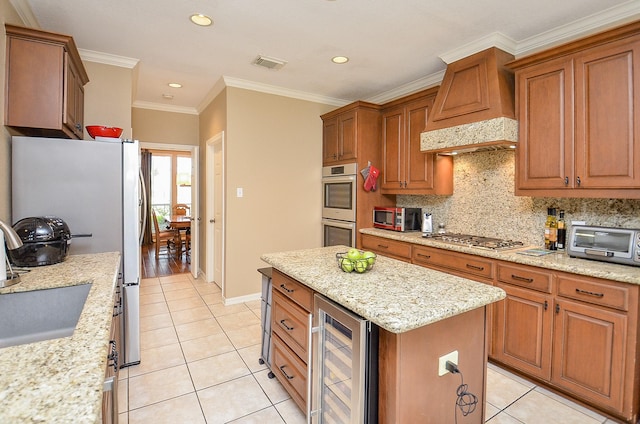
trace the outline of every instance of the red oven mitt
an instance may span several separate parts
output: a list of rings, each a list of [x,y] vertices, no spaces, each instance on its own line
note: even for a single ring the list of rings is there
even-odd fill
[[[369,174],[366,179],[364,185],[365,192],[366,191],[375,191],[377,187],[377,179],[379,175],[380,171],[375,167],[372,164],[369,168]]]

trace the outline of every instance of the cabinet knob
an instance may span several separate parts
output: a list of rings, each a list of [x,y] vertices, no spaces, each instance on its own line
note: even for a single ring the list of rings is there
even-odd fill
[[[569,177],[567,176],[565,176],[564,181],[565,186],[568,186],[569,182]]]
[[[579,187],[581,183],[581,180],[579,176],[577,177],[576,178],[576,182]]]
[[[81,130],[82,129],[82,125],[79,123],[78,122],[75,126],[75,127],[77,130]]]

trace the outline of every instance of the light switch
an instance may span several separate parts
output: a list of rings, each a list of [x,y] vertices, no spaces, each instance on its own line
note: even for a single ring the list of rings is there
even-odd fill
[[[242,198],[243,196],[243,188],[239,187],[237,189],[237,196],[238,198]]]

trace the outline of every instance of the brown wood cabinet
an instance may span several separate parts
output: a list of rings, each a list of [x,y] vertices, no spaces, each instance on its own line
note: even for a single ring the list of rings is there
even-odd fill
[[[84,86],[89,80],[72,37],[63,35],[5,24],[7,37],[5,125],[24,135],[73,138],[78,139],[83,138],[84,100]]]
[[[271,316],[272,346],[272,370],[278,380],[303,412],[308,413],[309,397],[308,386],[311,376],[311,366],[310,362],[311,348],[310,344],[313,294],[313,290],[275,269],[272,274],[272,311]]]
[[[640,22],[629,25],[512,62],[509,66],[516,71],[516,104],[519,123],[519,140],[516,167],[516,194],[527,196],[640,198],[640,70]]]
[[[413,263],[474,280],[494,284],[506,291],[507,297],[486,309],[490,344],[488,354],[491,359],[543,384],[631,424],[636,424],[640,416],[640,327],[638,323],[640,286],[508,262],[365,234],[363,240],[369,249],[381,254],[404,260],[409,251]]]
[[[403,194],[436,194],[449,195],[453,193],[453,162],[451,156],[441,156],[423,153],[420,146],[421,142],[420,135],[423,131],[433,107],[434,98],[439,87],[435,87],[421,92],[383,105],[382,116],[382,138],[383,160],[384,165],[380,187],[384,193]]]

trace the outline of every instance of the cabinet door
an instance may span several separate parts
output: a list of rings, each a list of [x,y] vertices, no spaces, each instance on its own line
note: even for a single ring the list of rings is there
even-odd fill
[[[593,188],[640,188],[640,99],[640,73],[636,70],[640,64],[640,43],[636,40],[619,42],[592,49],[586,54],[578,56],[575,61],[576,97],[576,187]]]
[[[511,286],[507,284],[497,283],[497,286],[505,290],[507,297],[494,305],[494,326],[493,333],[494,339],[493,354],[495,359],[505,364],[521,370],[531,375],[548,381],[551,376],[551,346],[552,314],[552,297],[547,295]]]
[[[338,159],[341,161],[355,160],[357,155],[357,120],[356,111],[349,111],[338,116]]]
[[[553,364],[552,382],[558,386],[570,391],[585,399],[620,410],[621,410],[623,397],[622,389],[625,365],[625,360],[635,360],[631,358],[625,358],[627,327],[627,317],[623,314],[592,306],[568,301],[559,301],[557,305],[554,329]]]
[[[405,182],[405,188],[409,190],[423,190],[427,191],[434,188],[434,155],[423,153],[420,149],[421,142],[420,137],[426,126],[428,117],[433,105],[433,96],[425,99],[408,104],[405,109],[406,132],[405,143]]]
[[[403,173],[404,159],[404,111],[404,107],[398,107],[385,112],[382,117],[383,133],[383,150],[384,166],[382,176],[381,189],[398,190],[402,189],[404,181],[404,171]]]
[[[328,165],[337,161],[338,159],[338,131],[337,116],[323,121],[323,165]]]
[[[516,73],[518,104],[519,134],[516,173],[517,189],[540,189],[563,188],[573,185],[573,65],[571,59],[561,58],[528,67]]]
[[[74,65],[67,54],[65,52],[65,93],[63,109],[63,124],[72,132],[82,138],[82,130],[81,115],[80,111],[84,104],[79,102],[83,99],[81,99],[78,92],[83,88],[80,82]]]

